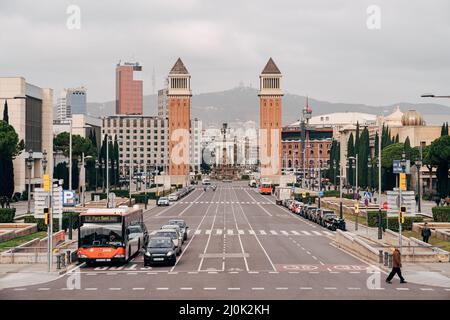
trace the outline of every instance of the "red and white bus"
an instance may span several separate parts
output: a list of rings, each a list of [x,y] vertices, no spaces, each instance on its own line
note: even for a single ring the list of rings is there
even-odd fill
[[[147,230],[143,221],[143,210],[136,208],[121,207],[117,208],[96,208],[88,209],[86,213],[81,213],[79,218],[78,237],[78,257],[79,261],[88,263],[99,262],[120,262],[125,263],[137,253],[138,253],[148,240]]]

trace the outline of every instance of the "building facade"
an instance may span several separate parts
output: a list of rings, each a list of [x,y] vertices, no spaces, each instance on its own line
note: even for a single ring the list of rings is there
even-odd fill
[[[121,174],[125,175],[130,165],[134,168],[133,172],[160,169],[165,170],[169,163],[167,155],[168,146],[168,142],[166,138],[166,133],[168,129],[168,119],[154,116],[122,115],[115,115],[103,118],[102,123],[102,137],[106,134],[112,137],[113,141],[117,135],[119,150],[119,169]]]
[[[63,90],[57,100],[56,113],[56,119],[54,120],[59,120],[63,121],[67,119],[72,118],[72,114],[87,114],[87,91],[83,86],[78,88],[68,88]]]
[[[167,118],[169,117],[168,98],[168,90],[169,89],[166,88],[158,90],[158,116]]]
[[[127,62],[119,62],[116,67],[116,114],[121,115],[141,115],[143,112],[143,82],[141,73],[142,71],[142,66],[137,62],[133,63]]]
[[[7,100],[8,106],[9,122],[14,128],[19,137],[19,141],[23,139],[25,143],[25,150],[13,160],[14,172],[14,181],[15,185],[14,192],[22,192],[27,189],[29,178],[32,189],[42,184],[43,169],[42,164],[43,152],[47,151],[47,172],[51,174],[53,166],[53,134],[52,130],[53,120],[53,90],[48,88],[41,88],[26,82],[25,78],[21,77],[0,77],[0,110],[3,112],[5,100]],[[31,149],[33,160],[31,170],[27,169],[26,160]]]
[[[169,173],[174,184],[184,184],[186,178],[189,174],[190,151],[190,114],[191,98],[192,94],[190,86],[190,81],[191,77],[189,73],[179,57],[175,64],[169,73],[168,78],[168,88],[167,97],[168,101],[169,123]]]
[[[281,175],[281,151],[282,105],[282,99],[283,93],[281,87],[281,82],[282,76],[280,71],[272,59],[270,58],[260,75],[260,89],[259,93],[260,101],[260,154],[259,158],[261,170],[261,176],[277,176]]]
[[[190,143],[190,164],[192,172],[200,172],[200,168],[202,161],[202,136],[203,130],[202,125],[202,121],[195,117],[191,122]]]

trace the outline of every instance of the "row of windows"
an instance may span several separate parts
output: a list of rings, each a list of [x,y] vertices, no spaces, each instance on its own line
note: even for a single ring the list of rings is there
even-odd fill
[[[139,119],[112,119],[106,118],[108,119],[104,119],[104,124],[103,122],[104,127],[159,127],[164,127],[165,123],[164,119],[160,119],[151,118],[147,119],[143,118]]]

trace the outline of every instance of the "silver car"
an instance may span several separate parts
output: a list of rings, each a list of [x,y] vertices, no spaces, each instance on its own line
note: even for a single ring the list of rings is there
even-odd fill
[[[177,224],[167,224],[162,226],[161,229],[174,229],[179,233],[180,237],[181,244],[182,243],[184,243],[184,235],[182,233],[180,226]]]
[[[171,225],[177,225],[180,227],[180,231],[183,238],[183,241],[186,241],[187,239],[187,233],[188,226],[187,226],[185,221],[181,219],[171,219],[173,220],[169,220],[168,224]]]

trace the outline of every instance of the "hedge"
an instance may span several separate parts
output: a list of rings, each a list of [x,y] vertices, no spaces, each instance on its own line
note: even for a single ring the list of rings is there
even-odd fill
[[[317,199],[317,196],[311,196],[310,193],[306,193],[306,197],[303,197],[302,194],[294,194],[294,199],[298,201],[300,201],[304,203],[309,203],[314,204],[316,199]]]
[[[402,225],[402,230],[412,230],[413,223],[418,222],[422,222],[424,217],[416,216],[411,217],[406,215],[405,221]],[[378,227],[378,211],[367,211],[367,221],[369,227]],[[394,231],[398,231],[399,229],[398,221],[398,217],[388,217],[388,226],[390,230]],[[386,230],[386,211],[381,211],[382,219],[382,228]]]
[[[241,180],[249,180],[250,178],[248,174],[245,174],[241,176]]]
[[[64,212],[63,214],[62,227],[66,232],[69,227],[70,217],[72,214],[72,227],[73,229],[77,229],[79,224],[79,218],[78,220],[79,213],[75,212]],[[24,222],[27,223],[36,223],[38,231],[47,231],[47,225],[45,225],[44,220],[43,218],[36,218],[32,215],[29,215],[24,217]],[[55,232],[59,231],[59,219],[54,217],[53,222],[53,232]]]
[[[0,223],[10,223],[14,222],[14,220],[16,209],[14,208],[0,208]]]
[[[436,222],[450,222],[450,206],[442,206],[438,207],[432,207],[433,220]]]

